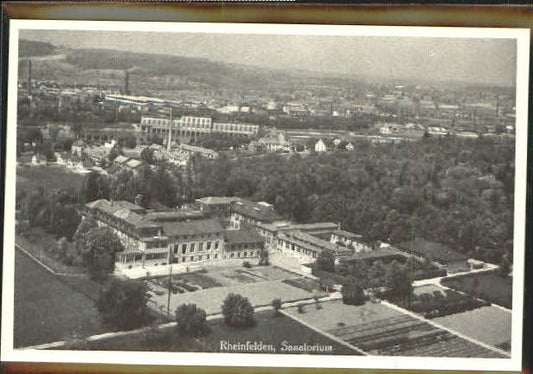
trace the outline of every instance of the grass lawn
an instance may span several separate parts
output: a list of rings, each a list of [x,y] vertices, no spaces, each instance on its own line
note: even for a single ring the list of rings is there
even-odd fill
[[[441,280],[441,283],[447,287],[454,288],[469,294],[489,301],[507,308],[512,308],[512,277],[503,277],[493,272],[488,273],[486,272],[451,278]]]
[[[16,185],[17,191],[20,190],[32,191],[39,187],[43,187],[47,191],[51,191],[69,188],[73,188],[76,192],[80,188],[85,178],[85,176],[73,172],[59,165],[49,165],[47,166],[18,166],[17,169]]]
[[[437,323],[448,328],[485,343],[496,347],[507,343],[511,341],[511,329],[512,313],[493,306],[488,306],[473,310],[437,318],[433,320]]]
[[[16,251],[15,260],[14,328],[14,347],[20,347],[39,344],[72,338],[75,333],[81,336],[88,336],[105,332],[100,320],[99,314],[92,300],[85,295],[75,291],[61,280],[48,272],[20,251]]]
[[[151,330],[145,333],[85,343],[82,349],[99,350],[127,350],[150,351],[219,352],[231,352],[226,350],[221,350],[221,341],[227,341],[231,344],[239,343],[244,344],[248,341],[252,343],[256,342],[271,345],[276,349],[276,353],[285,353],[280,350],[282,342],[286,341],[289,345],[307,343],[307,345],[317,344],[331,346],[332,350],[326,354],[358,355],[358,353],[306,327],[286,316],[275,317],[271,310],[256,313],[256,326],[250,328],[242,329],[236,329],[226,326],[223,319],[216,319],[208,322],[211,330],[208,335],[195,339],[181,336],[173,327],[163,331],[158,331]],[[244,350],[238,353],[246,353]]]

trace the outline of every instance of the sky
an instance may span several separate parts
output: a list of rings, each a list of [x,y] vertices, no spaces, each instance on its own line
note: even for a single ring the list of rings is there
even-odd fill
[[[244,64],[281,69],[300,69],[328,73],[336,73],[379,78],[415,80],[453,81],[508,86],[514,86],[516,78],[516,41],[509,39],[492,39],[352,36],[254,35],[146,32],[49,30],[20,30],[20,38],[47,42],[73,48],[100,48],[206,58],[215,61]]]

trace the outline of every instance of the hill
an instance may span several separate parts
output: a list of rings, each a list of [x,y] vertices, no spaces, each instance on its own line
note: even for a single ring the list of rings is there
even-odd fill
[[[51,55],[56,53],[56,47],[52,44],[44,42],[34,41],[21,39],[19,42],[19,57],[43,56],[47,55]]]

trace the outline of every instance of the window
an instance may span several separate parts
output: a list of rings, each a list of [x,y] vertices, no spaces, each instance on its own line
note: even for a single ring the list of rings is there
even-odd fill
[[[190,246],[190,251],[192,254],[195,250],[195,243],[191,243]]]
[[[207,245],[207,250],[210,251],[211,249],[211,242],[207,242],[206,247]]]
[[[218,258],[218,254],[215,254],[214,257],[216,260]]]
[[[191,256],[190,259],[190,261],[194,261],[194,256]]]
[[[247,257],[247,252],[244,252],[244,257]]]
[[[209,260],[210,259],[210,255],[209,254],[205,257]]]
[[[199,257],[199,261],[201,261],[203,258],[204,257],[200,255]]]
[[[214,246],[215,251],[217,248],[218,250],[219,244],[219,242],[217,241],[215,241]]]
[[[234,257],[234,253],[231,253],[230,256],[232,259]]]
[[[187,245],[186,244],[182,244],[182,254],[185,254],[186,252],[186,247]]]
[[[199,245],[199,251],[203,251],[204,243],[205,242],[200,242]]]

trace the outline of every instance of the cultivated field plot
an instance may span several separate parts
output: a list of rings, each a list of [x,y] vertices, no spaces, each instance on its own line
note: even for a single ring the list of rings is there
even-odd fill
[[[214,268],[208,270],[208,276],[224,286],[229,286],[268,281],[282,280],[290,278],[299,277],[300,275],[283,269],[276,266],[255,266],[251,268],[236,267],[234,268],[222,268],[224,269]]]
[[[46,166],[18,166],[16,184],[17,191],[23,190],[28,191],[32,191],[41,186],[46,191],[52,191],[71,188],[77,191],[83,183],[85,176],[73,172],[59,165],[48,165]]]
[[[249,298],[252,305],[257,306],[270,305],[271,301],[276,298],[280,298],[284,301],[292,301],[312,298],[313,294],[304,290],[288,285],[280,281],[265,281],[225,287],[218,287],[179,294],[171,294],[170,303],[170,311],[173,313],[178,306],[185,303],[194,303],[205,310],[207,314],[214,314],[220,312],[222,303],[229,293],[236,293]],[[162,295],[153,294],[151,299],[153,303],[157,305],[156,309],[160,311],[166,311],[167,307],[168,296],[166,292]]]
[[[322,309],[307,307],[303,313],[298,313],[296,308],[287,309],[287,312],[318,328],[338,337],[372,355],[401,356],[443,357],[504,357],[503,355],[461,338],[421,320],[415,318],[381,304],[368,302],[361,306],[351,306],[342,304],[342,300],[322,303]]]
[[[226,326],[222,318],[209,321],[210,332],[205,336],[198,338],[192,338],[180,335],[174,327],[158,331],[151,331],[97,341],[87,342],[78,347],[69,347],[69,349],[104,350],[139,351],[198,352],[221,352],[221,341],[226,341],[232,344],[250,342],[261,342],[265,345],[271,345],[275,350],[275,354],[296,353],[282,350],[282,342],[286,341],[289,345],[304,344],[311,345],[318,344],[324,346],[331,347],[331,351],[322,354],[360,355],[359,353],[324,336],[286,316],[275,316],[272,310],[256,313],[255,317],[256,325],[245,329],[237,329]],[[246,353],[246,351],[239,351],[239,353]]]
[[[493,306],[488,306],[477,309],[434,319],[436,323],[487,344],[497,347],[506,347],[510,350],[512,313]]]
[[[167,294],[169,289],[174,294],[199,291],[205,289],[222,286],[223,285],[214,279],[200,272],[195,272],[193,273],[189,273],[174,275],[172,275],[170,283],[168,277],[166,276],[150,278],[145,280],[148,287],[154,294],[159,295]]]
[[[83,294],[75,291],[55,276],[49,273],[28,257],[16,250],[15,259],[15,284],[14,307],[14,347],[21,347],[68,339],[76,335],[87,336],[104,332],[105,330],[101,324],[99,314],[92,300]]]

